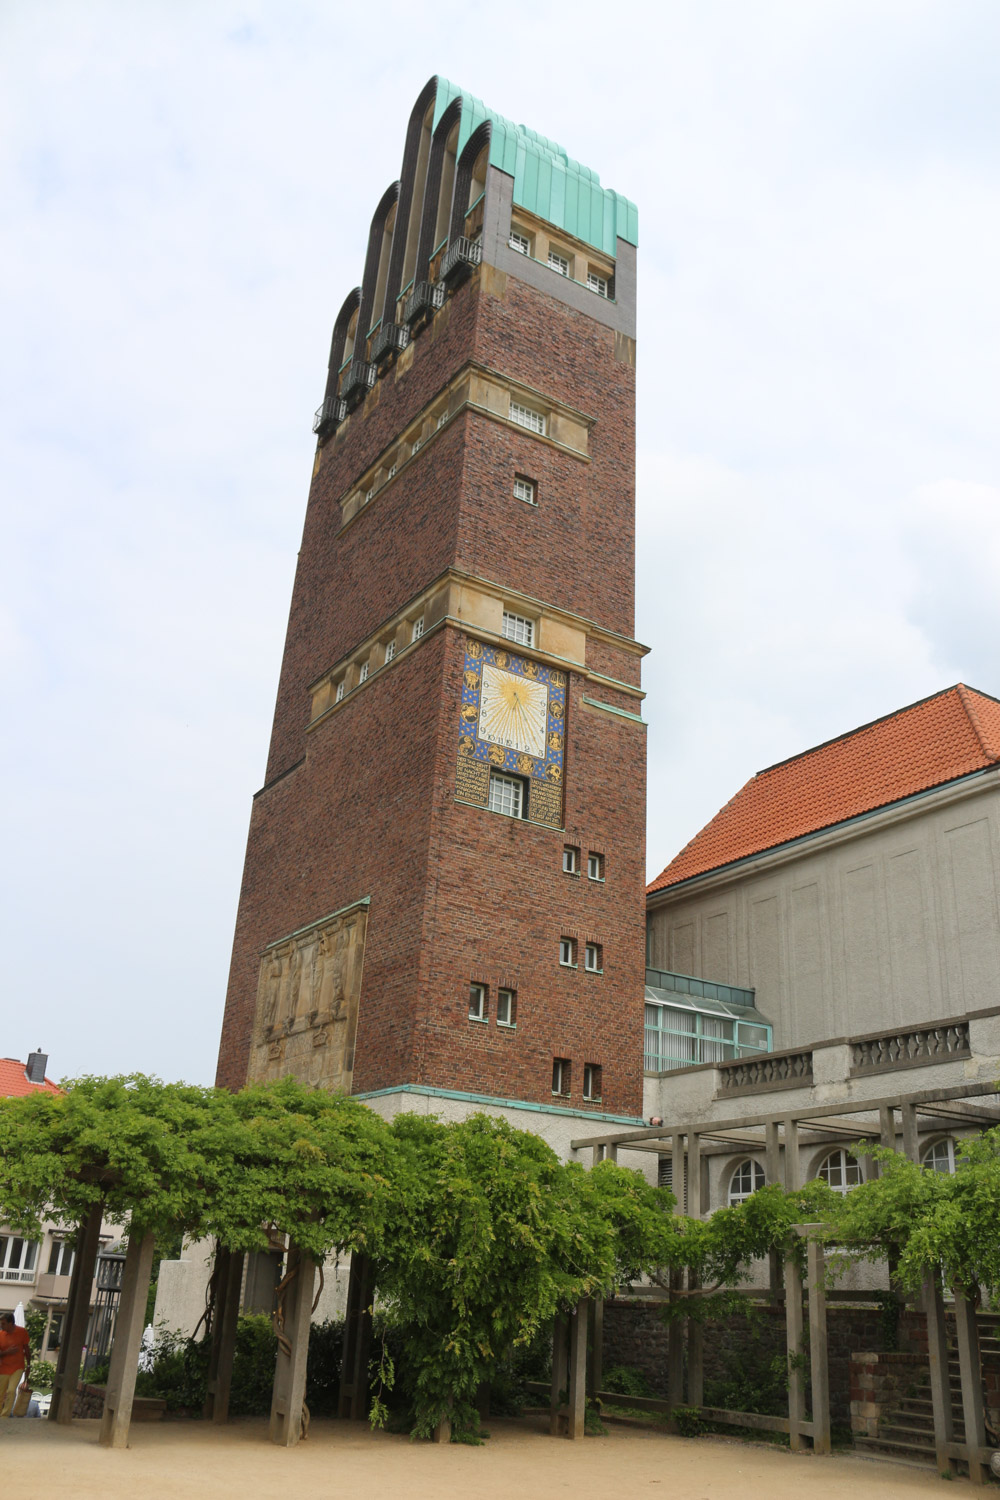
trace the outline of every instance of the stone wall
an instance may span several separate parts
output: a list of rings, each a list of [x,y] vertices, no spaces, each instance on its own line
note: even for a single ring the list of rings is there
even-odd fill
[[[786,1328],[784,1306],[757,1305],[749,1315],[706,1323],[704,1349],[706,1389],[715,1381],[731,1377],[740,1366],[763,1376],[772,1357],[785,1355]],[[605,1304],[603,1370],[622,1364],[643,1370],[656,1395],[667,1396],[667,1366],[668,1330],[661,1302],[625,1299]],[[832,1305],[828,1306],[828,1342],[832,1423],[847,1428],[852,1422],[852,1391],[852,1356],[858,1351],[878,1351],[884,1336],[879,1309],[875,1306]],[[906,1311],[900,1318],[899,1342],[912,1358],[919,1350],[922,1316]]]

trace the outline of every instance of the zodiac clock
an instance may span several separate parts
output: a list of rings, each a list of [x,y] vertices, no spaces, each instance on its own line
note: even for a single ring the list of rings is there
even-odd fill
[[[524,777],[528,783],[527,815],[530,820],[561,827],[567,675],[531,660],[471,639],[466,644],[459,726],[457,793],[460,799],[485,806],[488,800],[490,768]]]

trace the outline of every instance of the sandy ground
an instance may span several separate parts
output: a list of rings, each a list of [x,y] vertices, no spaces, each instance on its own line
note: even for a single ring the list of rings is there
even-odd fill
[[[574,1442],[549,1438],[542,1418],[489,1421],[490,1441],[476,1448],[418,1443],[343,1423],[315,1421],[308,1440],[290,1451],[269,1444],[264,1421],[242,1421],[220,1429],[198,1423],[136,1424],[128,1451],[110,1451],[97,1445],[98,1422],[76,1420],[68,1430],[40,1419],[0,1423],[0,1468],[2,1493],[23,1498],[60,1493],[74,1500],[303,1500],[383,1500],[543,1500],[564,1495],[576,1500],[631,1500],[635,1496],[680,1500],[863,1500],[914,1500],[942,1493],[941,1480],[932,1472],[846,1455],[827,1458],[709,1438],[688,1439],[624,1427],[610,1427],[608,1436]],[[963,1479],[949,1487],[949,1498],[975,1493]]]

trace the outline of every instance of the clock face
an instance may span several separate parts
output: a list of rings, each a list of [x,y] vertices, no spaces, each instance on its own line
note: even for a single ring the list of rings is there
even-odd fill
[[[545,684],[501,669],[493,665],[483,664],[478,734],[480,738],[508,749],[513,749],[543,760],[546,752],[547,692]]]

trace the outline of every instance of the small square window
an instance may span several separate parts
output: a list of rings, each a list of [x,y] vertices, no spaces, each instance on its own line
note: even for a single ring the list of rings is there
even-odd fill
[[[424,617],[422,616],[414,620],[412,624],[411,640],[415,641],[423,635],[424,631]]]
[[[561,937],[559,951],[560,955],[559,960],[561,966],[575,967],[575,940],[568,937]]]
[[[516,992],[510,989],[502,988],[497,991],[497,1024],[501,1026],[514,1027],[516,1023]]]
[[[589,1063],[585,1063],[583,1073],[583,1099],[592,1102],[599,1101],[602,1095],[601,1080],[602,1066]]]
[[[603,881],[604,877],[604,862],[602,854],[591,852],[588,855],[588,878],[595,881]]]
[[[560,275],[564,277],[569,277],[570,269],[569,259],[551,248],[548,255],[548,265]]]
[[[385,660],[386,664],[392,661],[396,652],[396,642],[394,637],[386,643],[385,652]]]
[[[339,703],[344,697],[346,685],[345,680],[342,679],[337,685],[335,695],[335,701]]]
[[[507,639],[518,644],[530,646],[534,644],[534,620],[504,610],[502,617],[502,635]]]
[[[569,1096],[571,1083],[571,1067],[570,1060],[563,1058],[554,1058],[552,1070],[552,1094],[559,1096]]]
[[[488,806],[491,811],[517,818],[524,818],[527,800],[524,793],[524,784],[521,778],[506,775],[491,770],[489,783]]]
[[[473,982],[470,986],[468,1019],[485,1023],[488,1019],[488,991],[485,985]]]
[[[367,680],[369,673],[369,664],[366,660],[360,667],[359,679],[359,683],[363,683]]]
[[[536,488],[533,481],[519,476],[515,476],[513,489],[514,497],[528,504],[533,505],[537,504],[536,495]]]
[[[600,944],[588,943],[585,947],[585,971],[593,973],[602,973],[602,949]]]
[[[509,413],[510,419],[517,424],[540,435],[545,435],[546,429],[546,420],[545,415],[512,400],[510,404]]]
[[[587,287],[592,291],[598,295],[605,298],[609,297],[609,287],[608,280],[604,277],[594,272],[588,272],[587,279]]]
[[[580,853],[579,849],[573,846],[564,846],[562,868],[565,873],[571,874],[577,874],[579,870],[579,859]]]
[[[531,253],[531,243],[528,237],[512,228],[509,237],[509,246],[518,253],[529,257]]]

